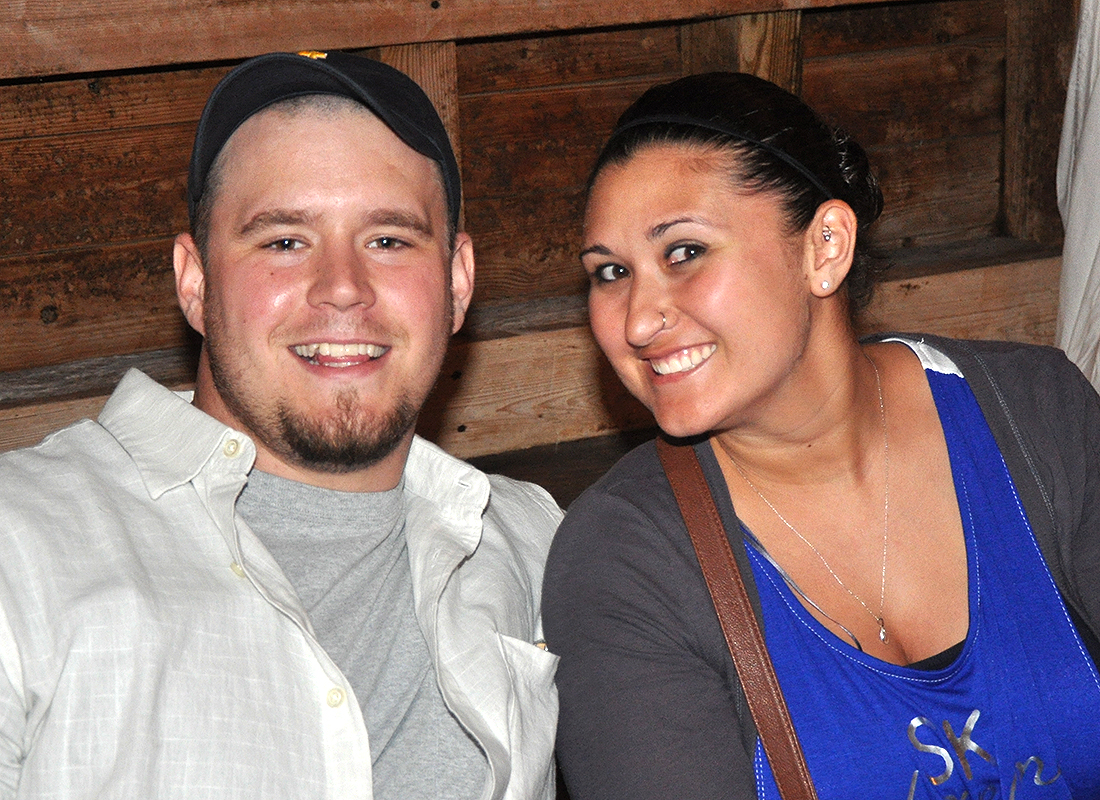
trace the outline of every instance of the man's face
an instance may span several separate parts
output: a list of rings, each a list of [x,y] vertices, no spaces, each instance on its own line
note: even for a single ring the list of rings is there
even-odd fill
[[[225,144],[211,217],[205,265],[201,263],[190,237],[180,236],[176,249],[179,298],[190,323],[205,336],[195,405],[257,440],[257,468],[307,482],[342,489],[379,489],[397,484],[417,416],[436,378],[451,334],[460,326],[472,289],[472,250],[467,236],[459,235],[453,256],[447,233],[447,209],[436,165],[404,144],[376,116],[353,104],[329,101],[321,106],[268,109],[248,119]]]

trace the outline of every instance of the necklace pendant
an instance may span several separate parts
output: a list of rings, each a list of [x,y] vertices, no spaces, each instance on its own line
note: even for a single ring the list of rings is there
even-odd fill
[[[888,643],[888,635],[885,627],[884,620],[880,617],[878,620],[880,628],[879,633],[879,637],[880,641],[884,644]]]

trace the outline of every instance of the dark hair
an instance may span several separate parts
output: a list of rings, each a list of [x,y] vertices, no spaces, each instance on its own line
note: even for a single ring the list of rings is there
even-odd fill
[[[664,143],[696,145],[730,151],[735,156],[734,181],[750,191],[769,191],[778,194],[793,233],[805,231],[822,202],[831,199],[843,200],[854,210],[858,225],[854,259],[845,282],[851,318],[869,303],[874,285],[886,266],[872,257],[862,232],[881,215],[883,197],[863,148],[838,128],[826,124],[809,106],[796,96],[767,81],[748,74],[720,72],[689,76],[650,88],[623,113],[598,158],[588,182],[589,191],[600,172],[609,165],[624,163],[645,146]]]

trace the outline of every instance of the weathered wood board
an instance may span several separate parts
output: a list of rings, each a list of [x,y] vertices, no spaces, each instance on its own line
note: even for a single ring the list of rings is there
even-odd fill
[[[454,136],[465,183],[464,224],[473,236],[479,265],[475,302],[422,426],[457,454],[474,455],[589,437],[647,426],[647,415],[626,397],[595,353],[584,326],[586,283],[577,261],[586,177],[598,148],[620,111],[648,86],[698,70],[741,69],[762,74],[798,92],[865,145],[882,182],[888,207],[872,234],[876,246],[922,267],[885,284],[871,312],[878,325],[976,337],[1051,340],[1058,262],[1033,255],[1031,241],[1056,254],[1061,236],[1053,190],[1053,168],[1073,38],[1074,0],[676,0],[525,2],[518,0],[290,0],[214,0],[208,2],[48,0],[0,7],[0,227],[0,448],[31,442],[68,419],[95,412],[122,367],[135,362],[172,385],[185,385],[193,369],[195,341],[175,305],[170,259],[172,236],[187,227],[184,187],[191,138],[206,95],[237,59],[259,52],[320,47],[364,50],[411,72],[422,82]],[[952,250],[1008,241],[997,261],[955,264]]]
[[[600,354],[585,326],[491,340],[456,344],[449,355],[436,392],[422,418],[420,431],[453,453],[467,458],[652,426],[651,416],[626,394]],[[920,331],[975,338],[1008,339],[1048,344],[1053,340],[1059,270],[1057,257],[884,281],[870,309],[868,330]],[[106,398],[96,397],[0,410],[0,450],[33,443],[50,431],[82,416],[94,416]],[[1030,289],[1025,295],[1016,290],[1024,282]]]

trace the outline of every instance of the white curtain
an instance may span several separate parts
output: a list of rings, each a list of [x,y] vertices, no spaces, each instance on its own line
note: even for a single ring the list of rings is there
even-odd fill
[[[1100,387],[1100,92],[1100,31],[1097,26],[1100,0],[1081,0],[1076,50],[1069,82],[1057,171],[1058,202],[1065,233],[1056,342],[1079,367],[1095,386]]]

